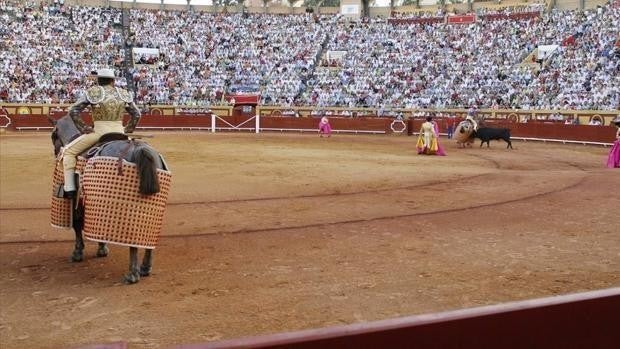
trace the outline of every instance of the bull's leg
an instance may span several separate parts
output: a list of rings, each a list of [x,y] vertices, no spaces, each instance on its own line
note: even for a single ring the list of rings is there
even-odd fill
[[[483,146],[484,142],[485,141],[481,141],[480,148]]]
[[[146,249],[144,255],[143,259],[142,264],[140,267],[140,276],[144,277],[149,276],[152,270],[153,249]]]
[[[507,141],[506,139],[507,145],[507,150],[508,148],[513,149],[511,142],[511,141],[509,138]]]
[[[109,250],[106,243],[104,243],[100,242],[99,244],[98,242],[98,249],[96,255],[98,257],[107,257],[109,253]]]
[[[130,251],[129,256],[130,258],[129,271],[124,277],[123,281],[127,284],[132,284],[136,283],[140,280],[140,276],[138,264],[138,249],[135,247],[130,247]]]
[[[73,252],[71,258],[71,262],[79,262],[83,261],[84,257],[83,251],[84,249],[84,243],[82,233],[83,228],[84,224],[83,216],[82,207],[79,207],[73,210],[73,226],[75,233],[75,243]],[[72,199],[72,207],[75,207],[73,201]]]

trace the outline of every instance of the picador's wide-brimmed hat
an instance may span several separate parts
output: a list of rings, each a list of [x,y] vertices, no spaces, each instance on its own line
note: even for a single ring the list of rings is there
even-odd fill
[[[107,78],[114,79],[118,78],[115,75],[113,70],[112,69],[104,68],[102,69],[98,69],[97,71],[97,75],[95,75],[99,78]]]

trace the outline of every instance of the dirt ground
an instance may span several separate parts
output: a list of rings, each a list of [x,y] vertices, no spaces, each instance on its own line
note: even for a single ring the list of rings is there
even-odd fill
[[[48,224],[53,160],[48,133],[0,134],[0,348],[66,348],[82,344],[127,341],[130,348],[165,348],[173,345],[368,321],[620,286],[620,229],[618,223],[620,171],[603,168],[609,148],[514,141],[515,150],[506,150],[503,143],[493,142],[490,149],[458,149],[444,138],[447,157],[416,156],[413,136],[336,136],[325,140],[309,134],[259,134],[158,133],[149,142],[164,154],[175,175],[162,236],[155,253],[153,274],[128,287],[119,282],[128,265],[128,248],[112,246],[108,258],[95,258],[96,243],[88,243],[85,262],[71,263],[73,231],[52,229]]]

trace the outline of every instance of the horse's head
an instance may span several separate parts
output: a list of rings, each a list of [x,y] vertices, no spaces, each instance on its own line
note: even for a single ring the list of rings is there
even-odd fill
[[[63,146],[62,142],[58,136],[57,127],[56,128],[57,122],[57,121],[48,115],[47,118],[48,120],[54,127],[51,133],[51,138],[54,149],[54,156],[57,157],[59,153],[62,146]]]
[[[68,115],[67,115],[57,120],[52,119],[48,115],[48,119],[53,126],[54,124],[54,128],[52,132],[51,137],[54,148],[54,153],[56,157],[58,155],[62,147],[68,144],[75,139],[81,135],[80,131],[77,128],[72,118]]]
[[[474,130],[473,126],[469,121],[465,120],[459,123],[457,127],[457,132],[455,133],[455,137],[457,141],[462,143],[467,141],[471,137]]]
[[[473,129],[472,124],[468,121],[461,121],[458,126],[460,134],[461,133],[470,133]]]
[[[60,151],[63,146],[62,142],[61,141],[57,135],[57,134],[55,127],[51,134],[51,138],[54,149],[54,156],[57,157],[60,152]]]

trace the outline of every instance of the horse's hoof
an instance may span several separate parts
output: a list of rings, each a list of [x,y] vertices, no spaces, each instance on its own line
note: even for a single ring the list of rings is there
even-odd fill
[[[140,273],[139,271],[140,276],[145,277],[149,276],[152,270],[152,267],[141,266],[140,269]]]
[[[136,273],[127,273],[123,278],[123,283],[126,284],[134,284],[140,281],[140,275]]]
[[[74,262],[82,262],[84,258],[83,256],[83,252],[79,251],[81,252],[74,251],[71,257],[71,261]]]
[[[109,253],[109,250],[107,246],[102,246],[104,247],[101,247],[97,250],[96,257],[107,257]]]

